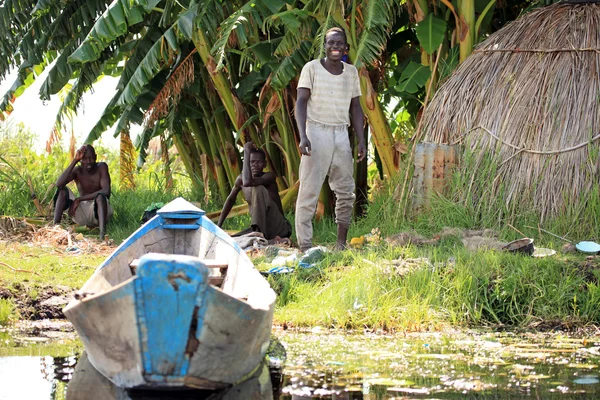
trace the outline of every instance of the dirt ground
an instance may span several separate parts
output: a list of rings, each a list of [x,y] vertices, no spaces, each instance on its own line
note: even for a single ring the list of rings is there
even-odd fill
[[[65,317],[62,310],[70,300],[73,291],[70,287],[48,285],[41,288],[36,287],[36,296],[31,296],[31,288],[23,284],[15,283],[9,288],[0,288],[0,299],[12,299],[16,306],[21,320],[34,321],[46,319],[64,319]]]

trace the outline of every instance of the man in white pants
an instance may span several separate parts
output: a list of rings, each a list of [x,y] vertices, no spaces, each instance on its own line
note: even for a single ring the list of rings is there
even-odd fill
[[[321,188],[326,176],[329,175],[329,184],[336,196],[335,214],[338,227],[336,249],[346,248],[347,233],[351,222],[355,193],[353,158],[347,128],[350,124],[350,115],[358,140],[358,163],[366,156],[364,132],[364,116],[359,99],[361,93],[358,72],[355,67],[341,60],[348,48],[345,32],[339,28],[331,28],[325,35],[326,58],[311,61],[303,67],[298,85],[298,93],[295,112],[300,136],[299,148],[302,155],[300,167],[300,184],[296,208],[296,218],[295,223],[298,245],[303,252],[311,247],[313,231],[312,222]]]

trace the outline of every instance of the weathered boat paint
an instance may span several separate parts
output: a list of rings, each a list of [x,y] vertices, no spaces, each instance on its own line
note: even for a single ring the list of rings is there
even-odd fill
[[[104,375],[116,384],[125,387],[162,387],[184,386],[215,389],[237,383],[253,371],[263,358],[268,347],[276,295],[234,240],[204,216],[204,212],[182,199],[178,199],[158,211],[157,215],[133,234],[99,267],[64,311],[81,336],[91,363]],[[197,226],[197,229],[170,229],[173,225]],[[223,263],[227,265],[225,278],[220,277]],[[220,289],[209,283],[222,282]]]

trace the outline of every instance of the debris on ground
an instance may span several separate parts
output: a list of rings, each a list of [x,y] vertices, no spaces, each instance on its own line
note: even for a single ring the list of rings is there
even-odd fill
[[[462,242],[465,248],[471,251],[486,250],[501,250],[507,244],[492,237],[480,236],[470,236],[462,238]]]
[[[479,230],[444,227],[441,231],[430,239],[413,232],[401,232],[384,239],[388,244],[396,246],[405,246],[409,245],[420,246],[436,244],[443,238],[453,236],[461,239],[465,248],[474,251],[485,249],[495,249],[499,250],[507,243],[497,240],[497,233],[491,229],[483,229]]]
[[[236,242],[243,250],[248,251],[257,250],[265,247],[269,244],[267,240],[261,232],[249,232],[249,233],[239,236],[232,237]]]
[[[18,219],[13,217],[5,216],[0,216],[0,239],[7,240],[9,239],[14,240],[23,241],[28,240],[31,234],[36,228],[36,226],[28,222],[24,219]]]
[[[374,245],[378,245],[381,240],[381,234],[380,229],[376,227],[372,229],[370,233],[357,237],[352,237],[349,244],[351,247],[360,248],[365,244]]]
[[[313,247],[302,253],[299,249],[283,248],[275,246],[269,246],[264,250],[264,255],[272,259],[270,263],[272,267],[263,274],[267,274],[286,273],[291,272],[297,268],[312,268],[319,264],[323,259],[328,251],[326,247],[320,246]]]
[[[113,241],[107,237],[103,240],[90,237],[86,237],[81,233],[75,233],[75,226],[70,226],[67,230],[59,225],[39,225],[30,223],[25,219],[19,219],[11,217],[3,216],[0,219],[0,239],[7,242],[13,242],[17,243],[31,242],[39,246],[57,249],[61,249],[71,254],[109,254],[115,249],[115,245]]]
[[[411,244],[417,246],[419,246],[438,243],[439,237],[431,239],[428,239],[423,236],[416,233],[408,232],[401,232],[384,239],[388,244],[396,246],[406,246]]]
[[[66,229],[57,225],[48,225],[36,229],[32,234],[31,241],[38,245],[50,247],[61,248],[68,253],[73,254],[110,254],[115,248],[114,241],[109,239],[101,240],[97,238],[86,237],[81,233],[74,233],[73,227]]]
[[[433,267],[428,258],[403,258],[401,257],[395,260],[382,260],[379,262],[381,267],[384,274],[389,275],[403,276],[408,274],[414,271],[424,268],[431,268]]]

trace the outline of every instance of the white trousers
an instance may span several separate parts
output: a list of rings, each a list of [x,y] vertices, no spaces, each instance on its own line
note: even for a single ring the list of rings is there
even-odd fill
[[[349,140],[347,127],[343,125],[332,126],[320,124],[308,121],[306,130],[307,136],[311,143],[311,156],[302,155],[300,166],[300,184],[296,207],[295,227],[298,244],[301,249],[312,247],[313,228],[312,223],[321,189],[326,176],[329,176],[329,186],[336,196],[335,215],[335,220],[338,225],[346,227],[350,226],[355,198],[355,184],[353,176],[354,169],[353,156]]]

